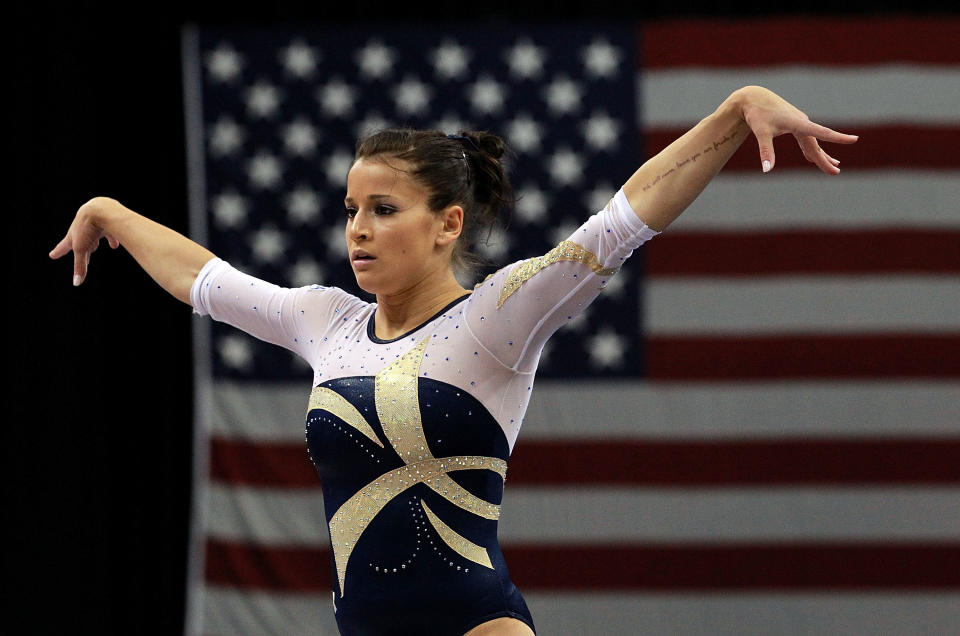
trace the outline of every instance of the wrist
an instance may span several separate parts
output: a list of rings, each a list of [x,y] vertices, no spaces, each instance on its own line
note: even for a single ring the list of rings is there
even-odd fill
[[[749,101],[750,95],[750,91],[753,87],[748,86],[738,89],[725,99],[723,103],[718,107],[717,112],[720,116],[726,118],[735,123],[746,122],[745,112],[745,108]]]
[[[109,228],[123,212],[125,209],[117,200],[107,197],[95,197],[83,205],[83,213],[93,225],[104,231],[109,231]]]

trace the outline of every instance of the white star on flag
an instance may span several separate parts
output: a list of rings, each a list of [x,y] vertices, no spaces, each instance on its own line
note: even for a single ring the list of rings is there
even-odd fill
[[[554,182],[559,186],[569,186],[577,184],[582,178],[583,165],[579,155],[567,148],[559,148],[548,160],[548,170]]]
[[[467,89],[470,101],[474,110],[478,113],[484,115],[496,114],[502,110],[506,96],[505,94],[506,88],[501,84],[497,82],[489,76],[482,76],[478,81],[473,84]]]
[[[229,82],[237,78],[241,71],[243,63],[242,57],[227,44],[220,44],[217,48],[208,54],[207,61],[207,67],[209,72],[212,77],[222,82]]]
[[[256,117],[263,118],[268,118],[274,115],[279,104],[279,92],[274,86],[264,81],[259,81],[248,89],[247,94],[247,107],[249,112]]]
[[[556,225],[550,230],[551,244],[556,245],[568,239],[580,225],[580,223],[565,218],[559,225]]]
[[[341,188],[345,187],[346,183],[346,178],[354,159],[354,154],[341,147],[333,151],[324,162],[323,170],[329,182],[336,187]]]
[[[297,287],[301,287],[322,282],[325,277],[325,270],[312,258],[308,256],[302,256],[296,262],[288,271],[288,276],[293,286]]]
[[[333,259],[329,258],[326,259],[328,263],[332,261],[345,260],[348,256],[348,252],[345,239],[344,224],[330,226],[325,232],[326,240],[325,247],[328,253],[333,256]]]
[[[556,117],[575,113],[580,109],[583,90],[578,83],[565,76],[560,75],[544,89],[544,96],[551,113]]]
[[[319,213],[321,205],[321,198],[314,189],[304,185],[300,185],[289,194],[286,198],[286,205],[288,216],[293,222],[299,225],[309,225],[318,220]]]
[[[333,78],[317,90],[317,98],[325,115],[332,118],[340,118],[345,117],[353,113],[356,96],[356,89],[337,78]]]
[[[526,185],[518,189],[515,210],[519,218],[526,223],[537,223],[542,221],[547,212],[549,204],[546,194],[534,185]]]
[[[595,335],[588,337],[588,347],[591,363],[597,368],[608,368],[620,366],[623,362],[624,350],[626,343],[626,338],[614,332],[607,327]]]
[[[535,120],[526,114],[522,114],[507,124],[506,133],[508,138],[512,146],[518,151],[528,153],[532,153],[539,150],[543,133],[542,126]]]
[[[534,45],[529,39],[522,39],[504,53],[512,75],[521,79],[530,79],[539,77],[543,72],[543,65],[546,55],[543,49]]]
[[[253,356],[250,344],[247,338],[235,335],[229,335],[219,338],[217,349],[222,360],[226,365],[235,369],[246,369],[250,367],[253,360]]]
[[[582,56],[587,74],[594,78],[605,78],[615,76],[622,53],[615,47],[605,40],[599,39],[594,41],[583,50]]]
[[[441,45],[430,54],[430,58],[436,73],[443,80],[459,79],[466,74],[471,55],[468,49],[450,40],[444,40]]]
[[[318,133],[315,127],[302,117],[283,127],[283,131],[284,147],[289,153],[300,156],[310,156],[316,151]]]
[[[587,143],[594,149],[604,151],[611,149],[613,147],[619,133],[619,123],[604,112],[594,112],[589,119],[585,120],[581,125],[581,130]]]
[[[265,152],[260,151],[248,161],[247,168],[248,176],[253,185],[261,189],[273,189],[280,181],[282,174],[282,168],[280,163],[276,157]]]
[[[575,315],[570,314],[572,316],[564,325],[565,328],[576,332],[582,332],[589,325],[589,321],[588,317],[591,312],[591,307],[587,307]]]
[[[251,242],[252,250],[255,259],[263,263],[274,263],[284,254],[287,242],[285,235],[272,226],[266,226],[253,233]]]
[[[408,116],[417,115],[425,111],[429,103],[432,91],[427,85],[415,77],[407,76],[394,88],[393,95],[398,113],[402,116]]]
[[[361,138],[390,127],[391,125],[390,121],[381,116],[378,112],[372,111],[368,115],[358,122],[355,128],[355,137]]]
[[[360,68],[361,75],[367,79],[377,79],[382,78],[388,75],[393,66],[395,57],[393,50],[385,46],[380,40],[371,40],[366,46],[358,51],[355,58]]]
[[[289,46],[282,50],[281,57],[282,63],[289,74],[302,79],[310,78],[314,74],[317,62],[317,56],[314,50],[301,40],[294,40]]]
[[[603,295],[615,298],[622,296],[627,283],[630,279],[629,271],[621,270],[613,275],[605,279],[607,282],[604,284]]]
[[[448,134],[453,134],[471,129],[471,124],[451,113],[446,113],[442,118],[435,123],[433,127]]]
[[[605,207],[617,192],[617,188],[606,182],[602,182],[593,187],[586,195],[584,202],[585,207],[592,213],[599,211]]]
[[[212,209],[213,217],[217,225],[222,228],[237,228],[242,227],[246,220],[248,210],[246,200],[234,191],[228,191],[217,195],[213,198],[212,205]]]
[[[489,237],[482,235],[476,246],[483,256],[492,260],[497,260],[503,257],[509,251],[510,245],[510,237],[501,227],[495,227],[490,233]]]
[[[210,147],[214,156],[221,157],[233,154],[242,144],[245,135],[242,128],[236,124],[233,120],[226,117],[223,117],[213,125],[210,137]]]

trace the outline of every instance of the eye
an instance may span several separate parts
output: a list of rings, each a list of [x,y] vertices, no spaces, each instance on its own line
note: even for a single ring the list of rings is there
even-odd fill
[[[349,220],[355,217],[358,211],[357,208],[352,207],[347,207],[345,210],[346,216]]]
[[[379,215],[388,215],[394,213],[397,209],[391,206],[382,204],[375,207],[375,213]]]

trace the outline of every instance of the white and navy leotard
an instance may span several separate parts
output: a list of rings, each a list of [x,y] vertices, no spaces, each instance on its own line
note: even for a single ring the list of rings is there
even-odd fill
[[[319,286],[284,289],[243,274],[216,258],[207,263],[192,286],[191,301],[196,311],[236,326],[261,339],[288,348],[308,360],[315,374],[306,420],[306,443],[321,482],[332,551],[334,602],[338,626],[343,635],[408,634],[459,635],[488,620],[509,615],[534,626],[524,600],[511,581],[496,537],[507,462],[527,407],[540,354],[547,338],[597,296],[607,279],[637,247],[657,233],[637,219],[621,189],[611,202],[548,254],[504,267],[420,326],[393,340],[378,339],[373,331],[376,306],[339,289]]]

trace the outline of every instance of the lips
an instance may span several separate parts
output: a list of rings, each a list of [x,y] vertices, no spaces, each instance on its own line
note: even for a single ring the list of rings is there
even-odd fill
[[[351,252],[351,260],[372,260],[376,258],[367,252],[360,249],[356,249]]]
[[[372,263],[376,258],[364,250],[360,249],[355,249],[350,253],[351,263],[355,269],[364,269]]]

